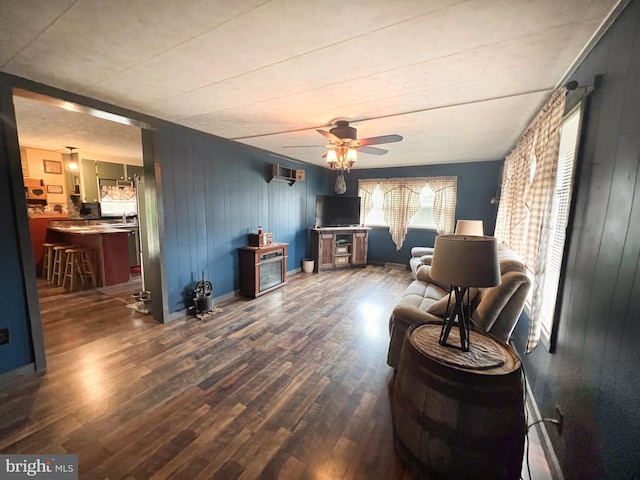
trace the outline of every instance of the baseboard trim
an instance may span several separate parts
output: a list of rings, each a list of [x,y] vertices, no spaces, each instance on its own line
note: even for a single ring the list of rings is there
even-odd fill
[[[24,376],[32,376],[36,374],[36,369],[34,363],[30,363],[19,368],[0,374],[0,385],[4,385],[10,383],[19,377]]]
[[[553,480],[564,480],[563,474],[545,425],[543,421],[534,426],[539,437],[541,446],[547,462],[551,476]],[[539,410],[537,403],[531,393],[532,392],[527,378],[525,376],[526,399],[529,409],[535,418],[529,419],[529,424],[540,420],[543,418]]]

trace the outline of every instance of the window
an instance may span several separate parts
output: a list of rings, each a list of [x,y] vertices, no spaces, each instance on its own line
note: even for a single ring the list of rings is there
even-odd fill
[[[437,230],[433,211],[434,207],[435,194],[427,182],[420,192],[419,196],[420,208],[411,218],[408,225],[409,228],[418,229],[428,229]]]
[[[372,201],[372,205],[371,209],[364,219],[364,225],[372,227],[388,227],[388,225],[384,218],[384,194],[383,194],[379,184],[376,185],[371,197]]]
[[[529,334],[526,349],[527,354],[534,350],[542,337],[549,341],[550,351],[554,348],[550,334],[552,332],[568,217],[574,160],[578,137],[580,110],[573,111],[569,116],[564,117],[566,89],[558,89],[552,96],[517,142],[515,146],[505,159],[500,202],[496,222],[495,236],[522,257],[532,279],[532,286],[527,307],[529,315]]]
[[[361,222],[367,226],[388,227],[397,250],[401,250],[408,228],[435,229],[441,234],[449,234],[454,232],[456,198],[457,192],[457,177],[417,177],[413,178],[367,179],[359,179],[359,195],[362,201]]]
[[[427,182],[419,193],[419,197],[420,209],[411,217],[407,227],[414,229],[429,229],[436,230],[437,228],[433,213],[435,194]],[[378,183],[372,193],[372,208],[366,216],[364,220],[364,225],[372,227],[389,227],[384,217],[384,195]]]
[[[556,183],[550,220],[549,248],[546,261],[546,273],[542,288],[541,323],[542,333],[547,339],[551,337],[562,263],[570,208],[575,156],[579,137],[580,108],[576,108],[564,121],[561,132],[558,164],[556,178]]]

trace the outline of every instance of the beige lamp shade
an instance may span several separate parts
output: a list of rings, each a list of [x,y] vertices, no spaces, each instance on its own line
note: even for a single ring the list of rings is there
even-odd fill
[[[497,241],[494,237],[478,236],[441,235],[436,237],[430,274],[432,278],[442,285],[465,287],[490,287],[500,284],[500,276]]]
[[[455,235],[465,235],[482,236],[484,235],[483,228],[483,224],[482,220],[458,220],[456,226]]]

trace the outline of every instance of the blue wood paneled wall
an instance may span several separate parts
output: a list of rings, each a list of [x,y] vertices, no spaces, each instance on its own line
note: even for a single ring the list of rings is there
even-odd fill
[[[568,231],[570,238],[566,270],[562,280],[564,289],[559,318],[556,351],[552,355],[542,344],[523,358],[526,373],[543,416],[552,416],[556,404],[564,413],[563,435],[558,436],[552,427],[548,430],[565,479],[640,479],[640,457],[634,445],[640,445],[640,417],[637,412],[640,399],[640,222],[640,44],[640,1],[632,0],[571,77],[583,85],[593,84],[596,75],[601,76],[589,98],[583,121],[582,140],[575,180],[577,188],[573,198],[574,208],[573,222]],[[520,321],[514,336],[519,352],[523,352],[528,328],[527,322]]]
[[[164,208],[164,249],[166,253],[166,273],[168,284],[170,312],[174,312],[185,308],[185,303],[195,283],[200,280],[202,271],[213,284],[214,296],[224,295],[239,288],[239,273],[238,248],[248,245],[248,234],[257,232],[258,225],[274,235],[274,241],[289,243],[287,271],[299,268],[301,260],[307,256],[307,229],[314,224],[316,192],[327,189],[330,173],[325,169],[286,161],[265,152],[178,126],[166,126],[159,129],[159,156],[161,168],[161,189]],[[272,163],[305,170],[306,179],[291,186],[284,182],[274,181],[268,182]]]

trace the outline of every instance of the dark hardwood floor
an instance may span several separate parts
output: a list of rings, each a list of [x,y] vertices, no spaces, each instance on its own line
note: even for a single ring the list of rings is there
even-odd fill
[[[80,479],[199,479],[203,478],[228,479],[404,479],[408,477],[393,452],[389,391],[393,373],[386,363],[389,314],[410,281],[410,272],[370,266],[365,269],[293,275],[286,286],[255,300],[241,299],[216,305],[223,310],[205,323],[190,316],[165,325],[158,324],[150,317],[127,308],[121,300],[93,290],[70,294],[42,283],[40,293],[49,372],[38,378],[22,378],[0,388],[0,452],[5,453],[79,453]]]

